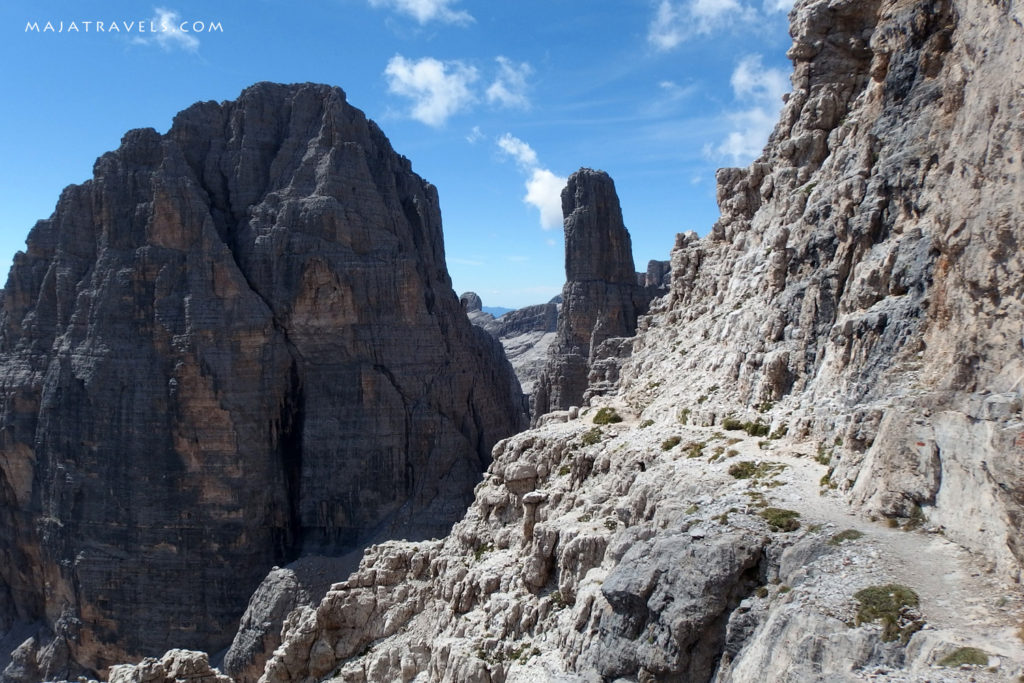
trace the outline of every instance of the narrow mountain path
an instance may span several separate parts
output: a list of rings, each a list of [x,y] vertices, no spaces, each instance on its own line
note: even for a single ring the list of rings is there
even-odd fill
[[[888,526],[888,520],[873,521],[853,510],[838,492],[821,490],[820,479],[827,469],[814,460],[809,445],[780,443],[771,450],[760,450],[756,439],[746,438],[735,447],[744,455],[788,465],[779,480],[785,482],[766,496],[772,503],[799,511],[804,524],[833,524],[837,532],[853,528],[865,536],[844,546],[859,549],[851,562],[862,561],[873,565],[872,570],[885,580],[911,587],[920,597],[920,609],[929,627],[938,631],[948,640],[1024,664],[1024,588],[1001,580],[990,568],[985,559],[948,540],[937,530],[927,526],[910,531]]]

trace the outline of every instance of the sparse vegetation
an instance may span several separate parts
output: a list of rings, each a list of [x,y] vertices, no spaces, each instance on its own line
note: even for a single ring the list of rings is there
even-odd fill
[[[778,590],[778,594],[781,595],[785,594],[791,591],[793,589],[787,585],[784,584],[779,586]]]
[[[780,439],[784,437],[788,434],[788,423],[782,423],[778,428],[769,435],[769,439],[776,440]]]
[[[740,420],[732,416],[723,417],[722,426],[724,430],[731,431],[738,431],[743,430],[744,423]]]
[[[689,408],[684,408],[679,411],[678,418],[679,423],[687,426],[691,412]]]
[[[611,518],[607,518],[604,522],[604,526],[610,531],[615,531],[618,525],[617,520]]]
[[[687,447],[687,458],[698,458],[702,456],[706,443],[702,442],[692,443]]]
[[[686,514],[692,514],[696,513],[699,509],[699,506],[696,504],[692,504],[683,512]]]
[[[858,627],[861,623],[881,622],[883,628],[882,641],[889,642],[899,639],[905,643],[913,633],[920,628],[920,623],[913,622],[901,627],[901,617],[908,608],[916,608],[919,603],[919,597],[911,588],[898,584],[888,584],[879,586],[872,586],[859,591],[854,596],[859,604],[855,622]]]
[[[763,413],[769,412],[774,406],[774,401],[763,401],[757,408],[758,412]]]
[[[701,394],[697,399],[697,403],[698,405],[702,404],[707,401],[708,397],[706,394]]]
[[[494,548],[493,544],[488,543],[484,543],[476,547],[474,551],[474,559],[477,561],[481,560],[484,554],[493,550]]]
[[[746,494],[751,500],[751,505],[755,507],[762,508],[768,507],[768,503],[763,493],[759,491],[747,491]]]
[[[640,423],[639,428],[646,428],[652,426],[654,423],[654,421],[650,419],[647,419]]]
[[[977,648],[971,647],[961,647],[947,655],[938,662],[938,666],[955,668],[963,665],[980,666],[987,666],[989,661],[989,657],[987,653]]]
[[[830,545],[837,546],[841,545],[843,542],[855,540],[862,538],[864,534],[856,529],[847,529],[832,536],[828,542]]]
[[[731,465],[727,472],[736,479],[759,479],[777,474],[787,467],[780,463],[745,461],[741,461]]]
[[[756,437],[769,435],[770,426],[759,419],[753,422],[749,421],[744,422],[732,416],[723,417],[722,426],[724,430],[731,431],[745,431],[748,435]]]
[[[800,516],[798,512],[786,509],[769,507],[762,510],[759,514],[769,525],[774,530],[784,532],[789,532],[794,531],[800,527],[800,523],[797,518]]]
[[[736,449],[729,449],[726,453],[726,457],[730,457],[729,458],[733,457],[738,456],[740,452]]]
[[[673,436],[666,439],[662,441],[661,446],[661,451],[666,451],[670,450],[676,446],[681,442],[681,437],[677,436]]]
[[[767,586],[762,586],[757,588],[755,592],[756,597],[763,599],[767,597],[769,593]]]
[[[607,407],[603,407],[598,410],[593,419],[593,424],[603,425],[623,422],[622,418],[614,408]]]
[[[595,427],[584,433],[582,437],[582,442],[584,446],[594,445],[601,442],[602,438],[602,432],[599,428]]]
[[[561,466],[558,472],[559,475],[562,476],[568,475],[571,471],[571,467],[567,464]]]

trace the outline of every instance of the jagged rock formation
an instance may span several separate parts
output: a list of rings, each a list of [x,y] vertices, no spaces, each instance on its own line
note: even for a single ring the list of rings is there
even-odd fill
[[[554,301],[513,310],[496,319],[490,314],[483,311],[481,298],[473,292],[465,292],[460,298],[471,322],[489,333],[500,341],[521,385],[523,392],[529,396],[531,401],[534,385],[547,359],[549,349],[556,335],[560,306]]]
[[[586,409],[502,442],[472,507],[446,540],[427,544],[389,543],[370,549],[356,574],[335,586],[317,609],[292,614],[283,643],[264,673],[266,683],[326,679],[348,681],[708,680],[736,683],[759,681],[1002,681],[1024,673],[1019,631],[1024,619],[1021,534],[1024,511],[1021,326],[1024,112],[1024,10],[1010,3],[804,0],[792,17],[794,86],[764,155],[748,168],[718,172],[721,217],[707,239],[681,235],[672,254],[672,291],[639,320],[633,354],[623,367],[619,394],[595,400],[619,411],[625,422],[596,428]],[[953,668],[965,645],[982,650],[988,667]]]
[[[991,579],[976,579],[978,564],[956,555],[950,543],[935,535],[907,532],[852,517],[835,497],[820,499],[817,481],[826,468],[813,460],[814,442],[762,449],[758,438],[667,421],[645,427],[625,412],[623,423],[596,428],[588,418],[550,423],[498,444],[494,461],[471,509],[445,540],[422,543],[391,542],[368,549],[358,571],[334,586],[317,608],[297,611],[288,618],[283,643],[267,666],[262,682],[451,681],[486,683],[538,681],[838,681],[877,680],[892,671],[903,681],[1004,681],[1024,672],[1024,657],[1012,629],[1024,615],[1024,593],[997,589]],[[921,600],[893,617],[906,638],[889,639],[880,622],[858,619],[857,592],[895,583],[911,584]],[[963,676],[935,665],[965,643],[982,647],[992,656],[993,671],[972,670]],[[793,507],[796,523],[771,523]],[[940,557],[944,574],[934,571]]]
[[[246,601],[270,568],[308,552],[336,553],[395,535],[421,539],[444,534],[466,507],[495,442],[523,427],[522,394],[498,343],[466,321],[447,274],[436,189],[414,174],[374,123],[347,103],[343,91],[325,86],[257,84],[233,102],[197,104],[179,114],[165,136],[150,129],[129,132],[118,149],[98,159],[93,180],[65,189],[53,217],[35,225],[4,289],[0,337],[0,627],[37,621],[43,626],[4,677],[16,679],[30,661],[46,679],[96,669],[173,646],[217,651],[229,643]]]
[[[563,289],[563,302],[556,338],[535,389],[533,418],[535,423],[544,413],[582,404],[588,385],[588,376],[598,348],[608,339],[634,336],[638,316],[645,311],[651,296],[645,287],[646,277],[635,272],[630,236],[625,227],[613,181],[606,173],[584,168],[571,175],[561,196],[564,219],[566,284]]]
[[[745,421],[756,416],[755,406],[770,410],[775,425],[820,438],[834,454],[832,481],[878,515],[907,518],[921,511],[959,542],[988,555],[1001,572],[1018,577],[1024,552],[1019,531],[1024,521],[1021,322],[1024,258],[1020,249],[1024,178],[1021,173],[1024,121],[1021,117],[1024,52],[1020,7],[945,0],[914,4],[869,0],[843,3],[803,2],[793,16],[793,87],[764,155],[748,168],[720,170],[718,195],[723,214],[706,240],[681,235],[674,250],[671,298],[637,346],[634,366],[624,371],[627,395],[654,415],[691,411],[691,418],[709,424],[731,413]],[[647,389],[652,377],[685,377],[670,391]],[[981,47],[1005,44],[997,53]]]

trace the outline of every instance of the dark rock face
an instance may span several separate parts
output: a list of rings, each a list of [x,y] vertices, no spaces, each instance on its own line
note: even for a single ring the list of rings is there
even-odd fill
[[[567,282],[563,289],[563,304],[558,326],[558,336],[549,353],[549,358],[536,387],[534,419],[547,412],[581,404],[588,386],[588,375],[595,350],[607,339],[635,335],[638,316],[645,311],[651,297],[646,288],[646,276],[638,277],[634,267],[630,236],[624,225],[618,199],[612,179],[602,171],[582,169],[571,176],[562,194],[566,253],[565,264]]]
[[[496,341],[468,323],[446,273],[437,190],[414,174],[376,125],[347,103],[343,91],[325,86],[258,84],[232,102],[196,104],[178,115],[167,135],[138,129],[96,162],[93,180],[65,189],[53,216],[35,225],[4,289],[0,337],[0,596],[20,622],[44,620],[67,646],[66,671],[101,670],[115,662],[180,646],[215,651],[228,644],[249,596],[270,569],[308,551],[335,554],[390,535],[418,538],[443,535],[466,507],[495,442],[525,426],[520,388]]]

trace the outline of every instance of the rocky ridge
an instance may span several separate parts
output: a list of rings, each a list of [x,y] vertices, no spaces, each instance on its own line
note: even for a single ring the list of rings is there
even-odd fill
[[[706,240],[682,234],[673,252],[672,292],[640,336],[634,362],[622,370],[625,400],[651,418],[677,417],[683,410],[698,424],[762,420],[797,435],[818,439],[831,459],[830,480],[869,512],[903,520],[923,513],[955,541],[987,556],[998,573],[1018,581],[1024,556],[1019,531],[1024,520],[1021,320],[1022,256],[1019,248],[1024,176],[1017,172],[1024,135],[1021,96],[1024,45],[1019,8],[966,2],[858,2],[801,2],[792,15],[794,85],[764,154],[748,168],[720,170],[718,195],[723,214]],[[1006,45],[996,54],[981,46]]]
[[[721,217],[708,238],[680,235],[672,253],[672,291],[643,317],[617,395],[594,399],[594,408],[549,414],[537,428],[502,442],[466,516],[443,542],[385,544],[369,549],[357,572],[334,588],[316,609],[293,614],[263,681],[325,681],[839,680],[952,681],[1010,680],[1024,673],[1021,529],[1022,481],[1021,240],[1024,26],[1020,8],[1005,3],[806,0],[792,14],[794,85],[764,155],[748,168],[718,172]]]
[[[261,83],[246,90],[235,102],[197,104],[179,114],[167,134],[138,129],[96,162],[93,180],[65,189],[53,216],[32,228],[26,252],[17,254],[3,297],[0,340],[0,630],[22,638],[3,680],[35,681],[93,671],[174,646],[216,651],[229,644],[247,600],[270,568],[309,553],[337,554],[389,537],[424,538],[442,535],[463,512],[496,441],[522,428],[525,418],[519,386],[497,342],[468,323],[447,275],[437,194],[337,87]]]

